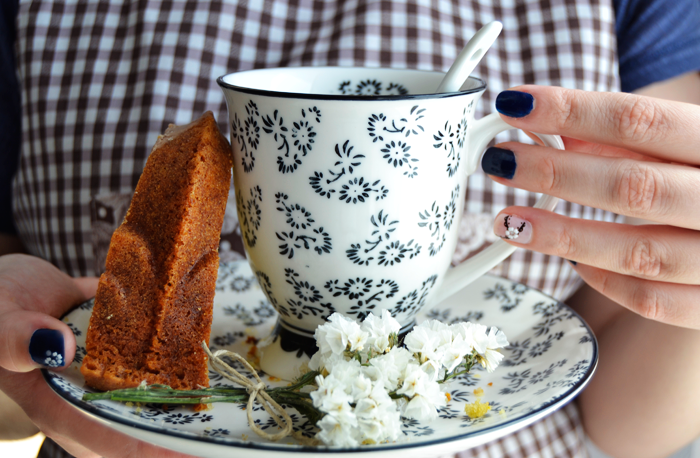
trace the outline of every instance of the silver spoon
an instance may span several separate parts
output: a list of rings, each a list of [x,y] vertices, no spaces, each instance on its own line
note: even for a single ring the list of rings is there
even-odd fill
[[[483,26],[469,41],[457,57],[437,89],[435,93],[454,92],[459,90],[483,57],[493,44],[503,28],[502,23],[495,21]]]

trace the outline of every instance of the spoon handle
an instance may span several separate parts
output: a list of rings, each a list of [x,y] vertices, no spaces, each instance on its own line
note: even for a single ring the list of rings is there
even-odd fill
[[[483,26],[469,41],[460,53],[442,81],[437,89],[436,93],[453,92],[458,91],[499,35],[503,27],[501,23],[496,20]]]

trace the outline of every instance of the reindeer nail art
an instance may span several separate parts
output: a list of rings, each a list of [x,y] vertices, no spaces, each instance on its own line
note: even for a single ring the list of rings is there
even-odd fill
[[[497,218],[494,228],[494,231],[496,235],[502,238],[510,240],[517,240],[518,243],[527,243],[531,240],[532,234],[532,226],[528,221],[513,215],[505,215]]]

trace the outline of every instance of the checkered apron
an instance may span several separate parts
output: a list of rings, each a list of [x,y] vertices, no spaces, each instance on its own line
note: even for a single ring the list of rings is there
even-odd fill
[[[22,83],[23,141],[19,170],[14,181],[14,216],[20,234],[31,253],[49,260],[70,275],[97,275],[102,271],[111,233],[120,224],[151,147],[169,123],[185,124],[210,109],[228,133],[226,104],[214,79],[223,74],[251,68],[324,65],[396,67],[446,71],[470,36],[486,22],[502,20],[504,32],[473,73],[487,80],[489,87],[477,106],[477,117],[492,111],[496,94],[509,87],[529,83],[602,91],[619,90],[612,0],[277,0],[143,0],[136,2],[109,0],[21,0],[18,22],[17,62]],[[504,439],[459,454],[463,457],[585,457],[580,421],[574,406],[568,406],[534,425]],[[453,260],[457,264],[495,240],[491,227],[498,210],[509,205],[533,205],[537,195],[497,185],[477,171],[469,180],[465,213],[460,223],[460,242]],[[520,249],[494,272],[564,300],[581,282],[562,259]],[[243,251],[233,198],[229,200],[220,251],[222,260],[241,259]],[[615,215],[562,201],[556,211],[573,217],[612,221]],[[530,141],[521,132],[509,131],[496,140]]]

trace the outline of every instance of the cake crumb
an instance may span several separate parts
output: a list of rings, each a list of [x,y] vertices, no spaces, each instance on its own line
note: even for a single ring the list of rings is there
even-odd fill
[[[489,402],[483,403],[478,399],[472,403],[466,404],[465,408],[465,412],[469,418],[474,419],[480,418],[484,416],[488,412],[489,412],[491,408]]]
[[[484,396],[484,392],[483,388],[478,388],[473,391],[473,392],[475,396],[480,397]]]

